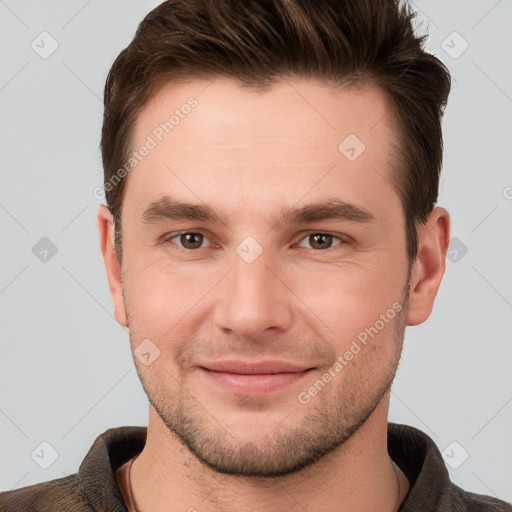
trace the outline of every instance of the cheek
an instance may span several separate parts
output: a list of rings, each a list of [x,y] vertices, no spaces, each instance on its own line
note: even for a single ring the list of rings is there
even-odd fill
[[[335,263],[329,265],[311,264],[302,267],[300,273],[290,274],[289,279],[294,291],[305,300],[313,299],[322,303],[323,310],[333,313],[345,310],[358,310],[362,314],[367,310],[387,308],[389,304],[400,298],[405,278],[405,268],[401,269],[399,263],[392,264],[393,259],[382,251],[370,257],[356,259]]]
[[[140,258],[137,265],[133,265],[124,279],[130,327],[136,333],[137,337],[149,337],[162,344],[164,340],[181,339],[187,339],[191,336],[191,332],[199,327],[201,320],[198,315],[203,315],[205,306],[210,302],[211,293],[222,274],[221,269],[210,266],[208,270],[192,264],[185,265],[170,261],[165,258],[154,259],[149,263]]]
[[[394,339],[394,326],[400,312],[403,308],[403,287],[406,275],[398,270],[398,266],[394,266],[383,257],[377,258],[372,262],[368,262],[364,265],[354,264],[332,265],[317,276],[312,270],[307,278],[299,276],[295,279],[293,289],[297,296],[301,298],[305,305],[301,307],[305,315],[306,322],[315,325],[323,324],[328,329],[327,338],[331,338],[333,346],[338,354],[347,350],[351,342],[359,338],[362,342],[385,338]]]
[[[126,300],[131,329],[136,329],[139,334],[141,329],[150,331],[154,337],[158,331],[162,329],[163,325],[169,322],[172,312],[176,310],[176,305],[184,302],[179,300],[181,295],[179,283],[174,281],[169,274],[163,274],[151,266],[132,265],[129,272],[124,275],[125,298]],[[148,338],[150,333],[145,333]]]

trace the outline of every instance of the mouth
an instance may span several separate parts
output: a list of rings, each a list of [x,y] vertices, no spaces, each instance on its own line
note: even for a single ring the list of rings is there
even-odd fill
[[[198,368],[209,382],[231,393],[240,394],[260,395],[286,388],[302,379],[314,369],[279,361],[266,361],[258,363],[253,363],[237,361],[225,361],[206,364]]]

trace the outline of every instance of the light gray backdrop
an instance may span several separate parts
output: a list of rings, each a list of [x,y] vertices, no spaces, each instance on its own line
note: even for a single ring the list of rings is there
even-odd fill
[[[93,196],[93,189],[102,183],[102,168],[98,149],[102,116],[102,93],[106,75],[115,57],[129,42],[140,19],[160,2],[145,0],[88,0],[48,1],[0,0],[0,113],[1,166],[0,211],[1,238],[0,277],[1,350],[0,355],[0,491],[74,474],[96,436],[111,426],[146,425],[148,406],[131,358],[127,331],[115,321],[98,240],[96,214],[100,201]],[[453,231],[447,269],[432,316],[426,324],[407,329],[404,354],[393,389],[390,420],[417,426],[431,436],[443,452],[454,482],[466,489],[512,501],[512,229],[512,2],[508,0],[419,0],[411,4],[421,11],[423,22],[417,29],[430,32],[427,48],[445,62],[453,75],[453,87],[445,119],[445,159],[439,204],[452,213]]]

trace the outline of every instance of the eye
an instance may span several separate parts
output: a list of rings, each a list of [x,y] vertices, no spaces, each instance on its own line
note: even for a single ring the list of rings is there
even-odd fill
[[[182,232],[165,239],[165,241],[173,243],[183,249],[190,251],[208,247],[208,243],[209,239],[203,234],[198,232]],[[302,248],[305,240],[311,244],[311,248],[317,251],[325,251],[337,245],[342,245],[346,243],[341,237],[329,233],[317,232],[313,232],[304,237],[299,244]],[[338,243],[333,245],[334,240],[338,240]],[[216,243],[214,247],[219,247]],[[178,241],[173,242],[174,238]]]
[[[311,233],[304,237],[299,245],[302,246],[302,241],[309,241],[313,249],[318,250],[325,250],[330,249],[333,245],[333,240],[337,239],[341,242],[335,245],[341,245],[346,242],[340,237],[327,233],[317,232],[315,233]]]
[[[199,249],[207,246],[208,244],[204,246],[202,245],[205,240],[207,241],[208,239],[205,235],[195,232],[184,232],[175,235],[166,239],[166,241],[171,241],[174,239],[178,239],[179,243],[175,244],[182,248],[189,250]]]

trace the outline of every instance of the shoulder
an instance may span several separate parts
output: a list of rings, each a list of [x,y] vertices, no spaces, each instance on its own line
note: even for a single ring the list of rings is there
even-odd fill
[[[478,494],[464,490],[450,481],[450,484],[444,488],[442,492],[433,504],[436,511],[443,512],[512,512],[512,505],[500,499],[486,495]],[[417,510],[412,507],[411,510]]]
[[[452,491],[457,494],[464,507],[462,510],[470,512],[512,512],[512,504],[490,496],[478,494],[466,491],[454,484],[452,484]]]
[[[124,426],[112,428],[97,436],[82,462],[77,473],[64,477],[8,491],[0,492],[0,512],[93,512],[101,510],[112,512],[126,512],[122,494],[117,482],[115,471],[130,458],[142,451],[146,440],[147,427]]]
[[[391,457],[409,479],[411,487],[398,512],[424,512],[428,510],[439,512],[512,512],[512,505],[499,499],[466,491],[452,482],[442,455],[434,441],[427,434],[416,428],[407,425],[388,423],[388,450]]]
[[[77,473],[66,477],[36,484],[9,491],[0,492],[0,512],[53,512],[59,510],[64,510],[67,512],[85,512],[94,510],[89,505],[82,491],[81,481]]]

